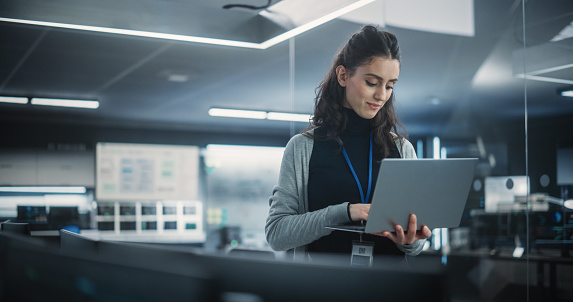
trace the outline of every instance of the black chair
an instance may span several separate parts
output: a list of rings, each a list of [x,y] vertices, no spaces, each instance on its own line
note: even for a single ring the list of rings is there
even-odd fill
[[[2,232],[4,232],[23,235],[29,236],[30,234],[30,227],[29,223],[24,223],[12,222],[8,220],[3,222],[0,225]]]

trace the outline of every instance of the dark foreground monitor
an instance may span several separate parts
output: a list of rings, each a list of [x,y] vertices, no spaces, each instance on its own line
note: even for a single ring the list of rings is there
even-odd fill
[[[154,270],[140,266],[120,265],[104,261],[60,254],[57,250],[51,250],[3,233],[0,237],[1,273],[0,301],[216,301],[217,295],[214,280],[208,276],[202,276],[194,273],[182,274]]]
[[[29,223],[23,223],[17,222],[5,221],[0,224],[0,227],[3,233],[9,233],[23,235],[30,235],[30,228]]]
[[[446,301],[445,277],[442,270],[431,267],[424,267],[423,261],[419,261],[418,267],[410,267],[390,261],[386,267],[379,259],[380,266],[365,268],[350,267],[349,257],[343,258],[348,265],[341,265],[340,259],[316,259],[312,264],[238,258],[204,255],[202,262],[211,269],[219,281],[218,285],[221,291],[222,296],[246,295],[258,301],[274,301],[278,302],[297,301],[440,301]]]
[[[60,232],[60,250],[62,254],[70,255],[83,256],[93,256],[97,255],[98,247],[98,241],[97,241],[67,230],[61,229]]]
[[[391,262],[387,265],[378,259],[376,266],[369,268],[358,268],[341,264],[340,259],[313,259],[313,264],[201,254],[155,247],[143,244],[134,244],[104,241],[97,241],[93,246],[83,238],[68,233],[71,244],[83,250],[78,253],[60,253],[58,249],[52,250],[25,241],[26,237],[4,234],[0,234],[0,285],[0,301],[183,301],[345,301],[445,301],[444,275],[439,269],[424,267],[419,260],[416,265],[409,267]]]
[[[374,267],[366,268],[350,267],[349,256],[343,258],[332,256],[313,259],[313,263],[298,263],[274,260],[270,257],[262,257],[260,253],[219,255],[173,250],[166,248],[156,248],[143,244],[135,244],[99,241],[98,254],[111,262],[139,265],[158,270],[164,269],[169,272],[183,273],[195,270],[205,270],[217,280],[218,293],[221,301],[328,301],[332,302],[343,301],[445,301],[447,292],[445,273],[441,264],[420,259],[410,266],[403,262],[396,263],[396,259],[376,259]]]

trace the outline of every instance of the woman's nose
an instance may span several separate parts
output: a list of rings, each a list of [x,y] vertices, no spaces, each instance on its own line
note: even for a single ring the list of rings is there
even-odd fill
[[[375,97],[375,99],[382,101],[386,101],[387,99],[386,94],[386,89],[383,87],[378,87],[380,88],[376,89],[374,97]]]

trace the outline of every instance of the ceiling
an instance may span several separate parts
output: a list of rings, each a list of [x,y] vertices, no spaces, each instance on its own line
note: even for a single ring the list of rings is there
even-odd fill
[[[101,106],[95,110],[50,107],[0,103],[0,120],[16,122],[66,123],[217,132],[283,134],[292,131],[290,122],[210,117],[207,110],[214,107],[305,113],[312,113],[315,90],[329,67],[337,50],[361,25],[359,20],[370,22],[371,9],[364,7],[351,18],[339,18],[300,34],[292,42],[286,41],[264,49],[252,49],[48,27],[0,21],[0,96],[50,97],[99,100]],[[485,123],[524,119],[524,80],[514,75],[523,70],[522,8],[520,0],[474,0],[474,36],[468,36],[436,32],[386,24],[387,28],[398,36],[402,51],[401,78],[396,90],[397,109],[410,135],[420,136],[442,134],[461,137],[475,133]],[[289,29],[258,15],[261,9],[221,8],[226,4],[241,3],[257,6],[267,4],[262,0],[140,0],[136,1],[4,0],[0,4],[0,18],[7,18],[116,27],[260,43]],[[550,42],[552,38],[573,21],[573,1],[550,0],[528,0],[526,6],[527,69],[537,71],[573,63],[573,38]],[[564,83],[531,80],[527,82],[528,113],[531,118],[573,115],[573,100],[558,96],[556,90],[573,82],[573,68],[545,72],[543,76],[562,79]],[[304,123],[296,123],[296,129],[306,128]],[[289,71],[294,63],[294,75]],[[289,82],[294,76],[294,88]]]

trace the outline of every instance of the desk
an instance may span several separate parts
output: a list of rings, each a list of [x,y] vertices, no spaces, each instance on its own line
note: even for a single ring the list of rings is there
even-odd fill
[[[203,232],[189,232],[187,233],[175,230],[172,230],[160,232],[149,232],[125,231],[121,232],[109,231],[104,231],[89,229],[91,230],[80,230],[81,235],[94,240],[105,240],[129,242],[165,243],[174,244],[196,244],[205,242],[206,236]]]
[[[168,231],[161,233],[152,233],[144,234],[146,233],[128,232],[118,233],[111,231],[102,231],[90,229],[79,230],[81,235],[94,240],[106,240],[130,242],[166,243],[173,244],[193,244],[204,243],[205,239],[205,234],[202,233],[198,234],[187,234],[175,231],[172,232]],[[44,238],[51,237],[59,237],[60,235],[59,230],[34,230],[30,232],[31,236]]]
[[[489,250],[481,249],[482,250],[453,251],[447,255],[447,267],[449,272],[452,290],[460,292],[456,287],[465,282],[475,285],[476,279],[461,280],[463,275],[478,272],[482,273],[478,291],[488,299],[494,299],[499,292],[494,289],[484,287],[492,286],[500,288],[504,285],[525,285],[529,279],[530,296],[540,301],[558,301],[558,268],[567,269],[573,283],[573,258],[560,256],[557,252],[553,254],[527,254],[519,258],[513,257],[511,249],[506,249],[494,254],[490,254]],[[434,257],[438,261],[443,261],[441,253],[431,252],[425,252],[418,257]],[[519,274],[525,270],[529,266],[528,275]],[[512,267],[511,271],[504,271],[500,268]],[[500,271],[505,272],[507,275],[499,275]],[[509,281],[500,285],[500,280]],[[504,266],[499,262],[505,262]],[[571,300],[573,297],[566,297]],[[524,289],[523,294],[527,294]]]
[[[31,237],[32,236],[41,237],[59,237],[60,235],[60,234],[59,230],[34,230],[30,232]]]

